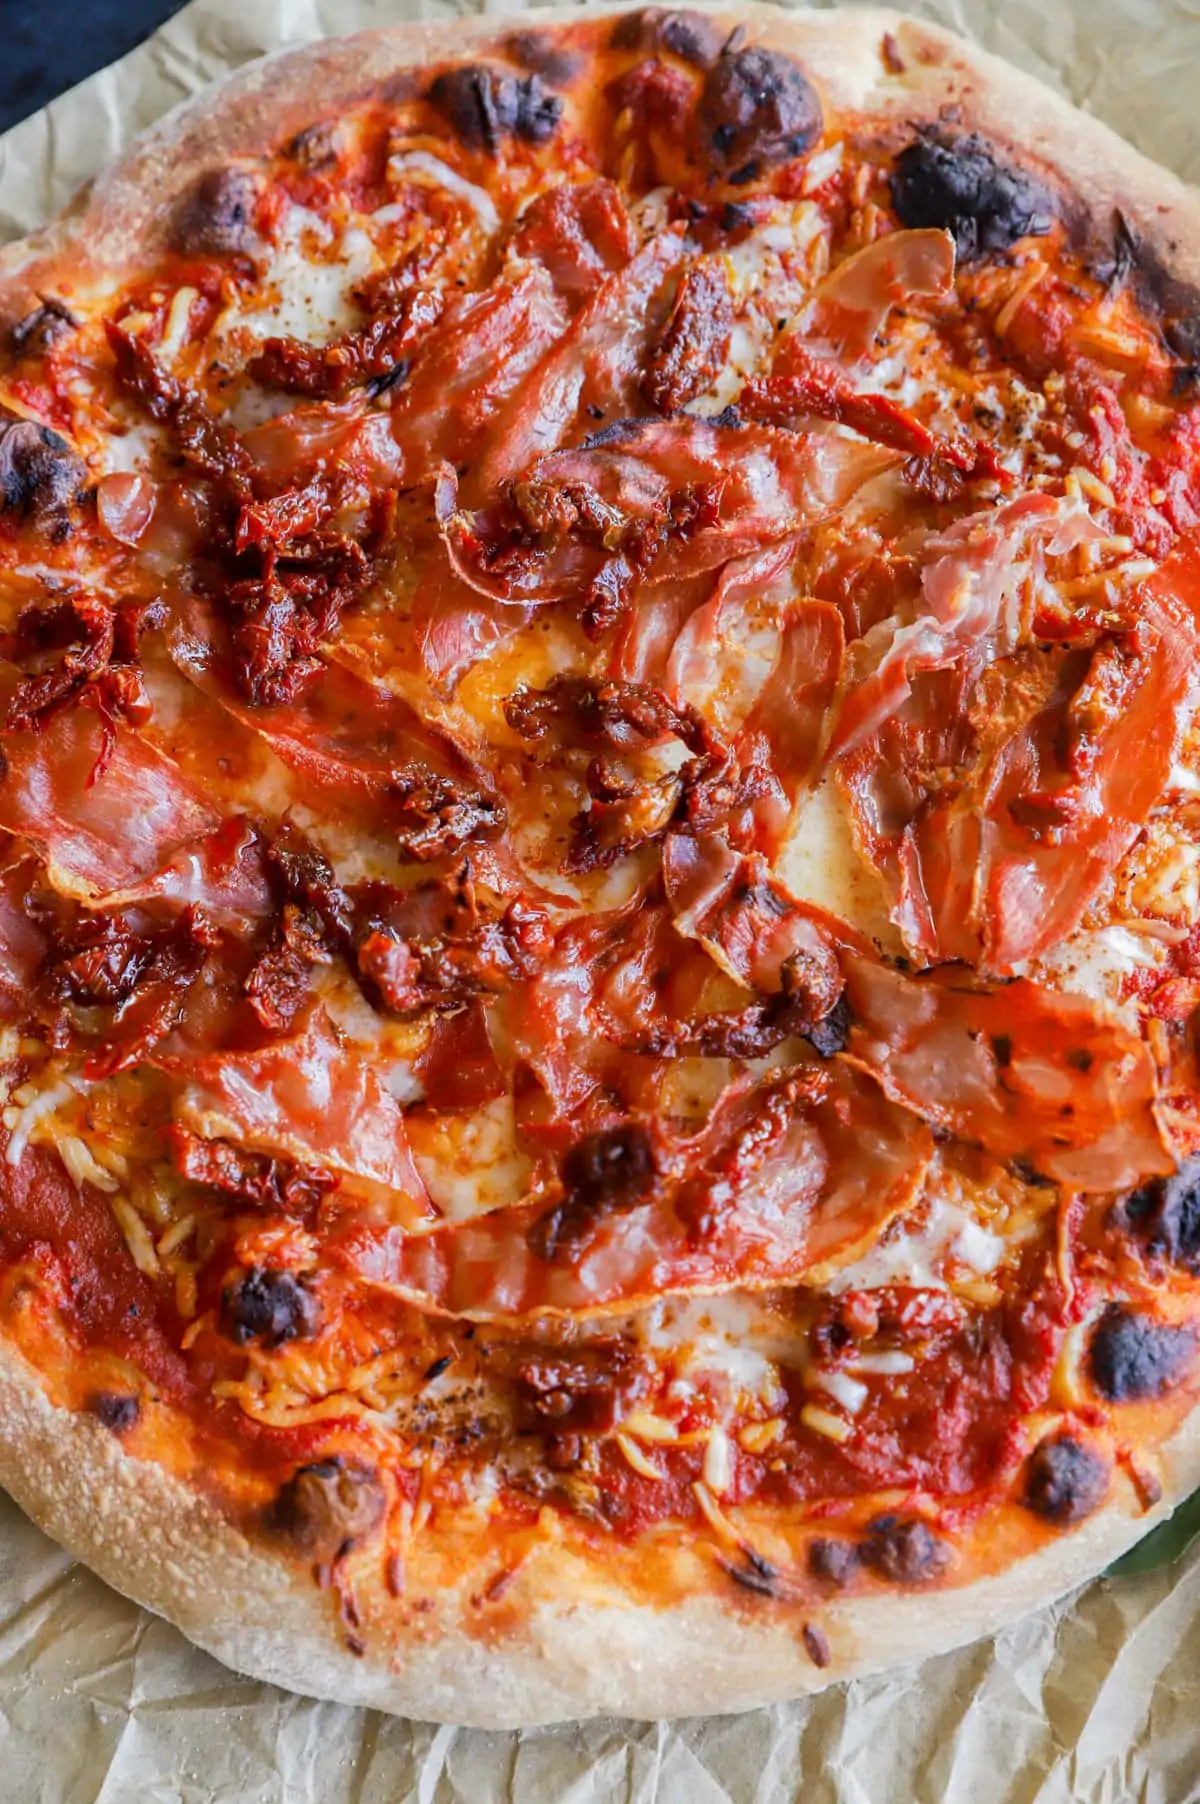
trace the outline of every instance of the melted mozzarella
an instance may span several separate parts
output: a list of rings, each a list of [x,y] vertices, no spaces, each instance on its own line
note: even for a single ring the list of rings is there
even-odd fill
[[[677,1382],[687,1387],[713,1375],[724,1378],[734,1394],[749,1394],[770,1406],[778,1401],[780,1389],[778,1363],[801,1364],[804,1358],[806,1334],[787,1323],[761,1299],[749,1293],[730,1293],[714,1297],[668,1298],[636,1317],[635,1330],[645,1346],[657,1355],[676,1354]]]
[[[856,852],[846,809],[834,785],[826,780],[801,804],[776,864],[780,876],[792,893],[833,913],[876,940],[886,950],[900,951],[900,942],[888,916],[881,882]]]
[[[248,311],[228,310],[217,324],[217,333],[239,326],[258,339],[274,336],[293,336],[311,344],[321,344],[361,322],[349,290],[376,266],[376,253],[370,237],[359,227],[347,227],[333,251],[331,230],[318,215],[298,206],[290,210],[270,259],[265,288],[273,296],[267,303]]]
[[[848,1290],[873,1289],[895,1284],[907,1284],[922,1288],[947,1288],[942,1269],[950,1260],[984,1276],[998,1267],[1006,1250],[1006,1240],[977,1222],[963,1210],[935,1196],[921,1226],[887,1234],[865,1256],[835,1274],[825,1287],[835,1295]]]
[[[518,1145],[512,1097],[503,1096],[476,1111],[443,1117],[428,1122],[414,1119],[410,1123],[410,1137],[416,1162],[432,1199],[450,1223],[456,1223],[521,1201],[529,1191],[532,1170],[531,1161]]]
[[[1028,975],[1057,989],[1086,996],[1097,1001],[1118,1002],[1124,979],[1144,969],[1153,969],[1162,963],[1166,948],[1157,938],[1122,925],[1114,925],[1100,930],[1079,932],[1028,968]]]

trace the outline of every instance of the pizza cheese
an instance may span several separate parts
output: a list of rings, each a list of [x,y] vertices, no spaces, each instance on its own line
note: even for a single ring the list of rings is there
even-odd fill
[[[191,149],[186,179],[116,259],[72,242],[9,256],[0,375],[2,1161],[0,1332],[53,1405],[167,1474],[321,1597],[337,1647],[367,1664],[446,1628],[495,1650],[527,1627],[557,1559],[582,1597],[662,1612],[700,1594],[739,1624],[783,1626],[820,1677],[866,1664],[836,1612],[860,1599],[951,1598],[1118,1507],[1140,1512],[1178,1488],[1160,1453],[1194,1406],[1200,1314],[1200,1086],[1192,1021],[1200,996],[1200,306],[1126,210],[1090,208],[1044,155],[979,127],[968,103],[904,107],[909,85],[954,61],[944,38],[870,14],[856,27],[870,105],[838,100],[836,26],[812,23],[813,58],[748,17],[645,12],[504,30],[464,61],[451,36],[326,103],[310,77],[251,148]]]

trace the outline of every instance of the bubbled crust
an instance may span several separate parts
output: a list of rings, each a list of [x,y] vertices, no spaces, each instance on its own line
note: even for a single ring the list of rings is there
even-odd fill
[[[1103,1508],[1081,1526],[995,1574],[932,1595],[890,1588],[803,1611],[830,1644],[831,1662],[819,1670],[805,1650],[797,1611],[770,1611],[717,1576],[684,1602],[657,1609],[621,1596],[601,1558],[551,1544],[532,1555],[513,1586],[503,1629],[484,1636],[472,1625],[471,1580],[441,1592],[432,1611],[416,1620],[390,1596],[370,1544],[353,1557],[364,1653],[351,1652],[333,1594],[314,1585],[308,1561],[264,1535],[247,1538],[195,1488],[129,1453],[94,1419],[52,1406],[23,1356],[0,1339],[0,1480],[44,1529],[124,1593],[175,1621],[194,1641],[238,1669],[304,1692],[436,1720],[500,1728],[610,1712],[647,1718],[748,1707],[949,1649],[1086,1580],[1139,1537],[1200,1481],[1200,1410],[1163,1447],[1163,1500],[1148,1514],[1120,1471]],[[449,57],[502,56],[513,31],[579,24],[585,13],[576,7],[515,19],[408,25],[314,46],[250,66],[162,121],[46,231],[0,255],[0,322],[17,320],[58,277],[152,261],[182,198],[212,168],[272,149],[315,118],[331,116],[368,90]],[[711,9],[722,33],[744,23],[752,42],[796,57],[830,109],[872,113],[902,129],[956,107],[955,130],[979,130],[1013,145],[1089,203],[1100,234],[1118,206],[1182,281],[1200,282],[1200,199],[1028,77],[944,33],[880,10],[811,14],[747,6]],[[880,52],[884,33],[892,34],[902,72],[889,73]]]
[[[365,1558],[354,1579],[366,1650],[351,1652],[331,1592],[317,1589],[306,1563],[266,1543],[250,1542],[201,1495],[156,1465],[133,1457],[94,1419],[53,1406],[22,1355],[0,1342],[0,1481],[37,1524],[121,1592],[171,1620],[202,1648],[247,1675],[312,1695],[429,1720],[505,1729],[607,1713],[647,1719],[750,1708],[950,1650],[1083,1583],[1142,1536],[1200,1481],[1200,1412],[1195,1412],[1162,1451],[1166,1480],[1160,1505],[1145,1514],[1128,1480],[1119,1475],[1107,1505],[1075,1532],[995,1575],[956,1589],[875,1594],[823,1605],[803,1614],[830,1643],[830,1663],[817,1669],[805,1649],[801,1623],[785,1615],[764,1617],[723,1588],[662,1609],[620,1600],[603,1569],[551,1545],[522,1572],[503,1634],[482,1637],[470,1627],[472,1579],[441,1593],[436,1610],[412,1628],[385,1589],[378,1563]]]

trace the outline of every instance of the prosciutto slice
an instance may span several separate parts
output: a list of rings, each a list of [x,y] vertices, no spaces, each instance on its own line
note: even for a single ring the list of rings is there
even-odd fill
[[[1155,1115],[1156,1073],[1150,1054],[1140,1038],[1086,998],[1053,992],[1023,979],[1001,987],[981,987],[965,971],[939,971],[916,978],[853,952],[842,958],[852,1022],[846,1055],[874,1077],[892,1099],[959,1138],[977,1144],[998,1158],[1017,1160],[1075,1190],[1112,1193],[1176,1168]]]
[[[199,1056],[161,1059],[162,1066],[184,1080],[175,1108],[176,1122],[203,1139],[231,1140],[240,1146],[339,1174],[348,1188],[386,1205],[388,1216],[407,1232],[429,1226],[437,1219],[408,1144],[401,1110],[362,1055],[346,1045],[323,1010],[314,1007],[297,1031],[254,1050],[217,1052]]]
[[[958,666],[968,678],[1015,649],[1022,635],[1021,590],[1027,571],[1020,559],[1039,541],[1053,554],[1064,553],[1098,532],[1085,509],[1036,492],[966,517],[926,542],[927,561],[922,572],[922,610],[910,623],[890,620],[867,633],[862,648],[873,664],[846,692],[830,751],[831,758],[854,749],[896,713],[911,693],[914,676]]]
[[[955,267],[955,242],[948,230],[920,228],[890,232],[843,260],[824,280],[818,292],[818,321],[829,336],[855,355],[870,346],[893,306],[902,304],[912,295],[941,299],[953,290]]]
[[[851,929],[791,894],[760,855],[742,855],[716,835],[698,840],[677,832],[668,836],[663,857],[664,886],[678,933],[699,941],[726,974],[759,994],[772,995],[784,989],[788,969],[803,974],[805,988],[829,1010],[841,992],[838,949],[857,940]]]
[[[450,739],[425,721],[409,700],[370,681],[337,659],[329,659],[295,702],[273,706],[254,705],[244,700],[228,674],[224,631],[212,612],[191,599],[170,624],[168,636],[172,657],[186,676],[245,730],[261,738],[284,763],[316,790],[351,806],[380,805],[393,811],[407,771],[431,772],[452,784],[471,784],[475,775]]]
[[[532,263],[464,301],[427,334],[391,413],[391,433],[402,454],[404,484],[411,487],[448,458],[459,464],[473,461],[489,423],[503,406],[506,421],[526,410],[526,396],[539,386],[535,368],[566,327],[567,311],[544,268]]]
[[[104,720],[96,709],[81,705],[59,711],[39,732],[11,732],[3,735],[4,770],[0,780],[0,826],[22,837],[44,854],[54,885],[76,893],[102,893],[124,887],[161,867],[174,851],[216,829],[221,818],[183,776],[173,761],[132,728]]]
[[[600,282],[566,331],[533,372],[484,451],[476,485],[481,496],[494,496],[504,479],[521,474],[537,459],[555,450],[571,436],[586,408],[588,422],[622,420],[633,410],[646,357],[665,318],[670,279],[687,256],[681,233],[671,230],[655,235],[624,268]]]
[[[473,1223],[414,1239],[392,1231],[350,1230],[339,1256],[361,1277],[432,1310],[484,1320],[622,1311],[664,1295],[770,1286],[859,1255],[919,1190],[933,1148],[927,1128],[883,1097],[874,1084],[846,1068],[809,1066],[733,1081],[697,1134],[672,1138],[635,1119],[581,1142],[564,1160],[562,1200],[503,1211]]]
[[[905,830],[899,846],[900,881],[896,917],[911,948],[926,960],[965,957],[991,973],[1007,974],[1020,962],[1051,950],[1074,930],[1109,875],[1128,851],[1166,789],[1182,740],[1184,705],[1194,691],[1200,642],[1200,538],[1191,537],[1142,589],[1134,604],[1137,622],[1127,633],[1102,641],[1092,653],[1067,653],[1048,698],[995,749],[980,771],[954,795],[920,812]]]

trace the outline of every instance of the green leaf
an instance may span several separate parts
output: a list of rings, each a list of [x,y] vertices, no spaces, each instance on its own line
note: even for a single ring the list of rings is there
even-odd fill
[[[1156,1527],[1141,1541],[1108,1568],[1105,1576],[1122,1577],[1154,1571],[1177,1560],[1200,1533],[1200,1490],[1179,1505],[1170,1517]]]

